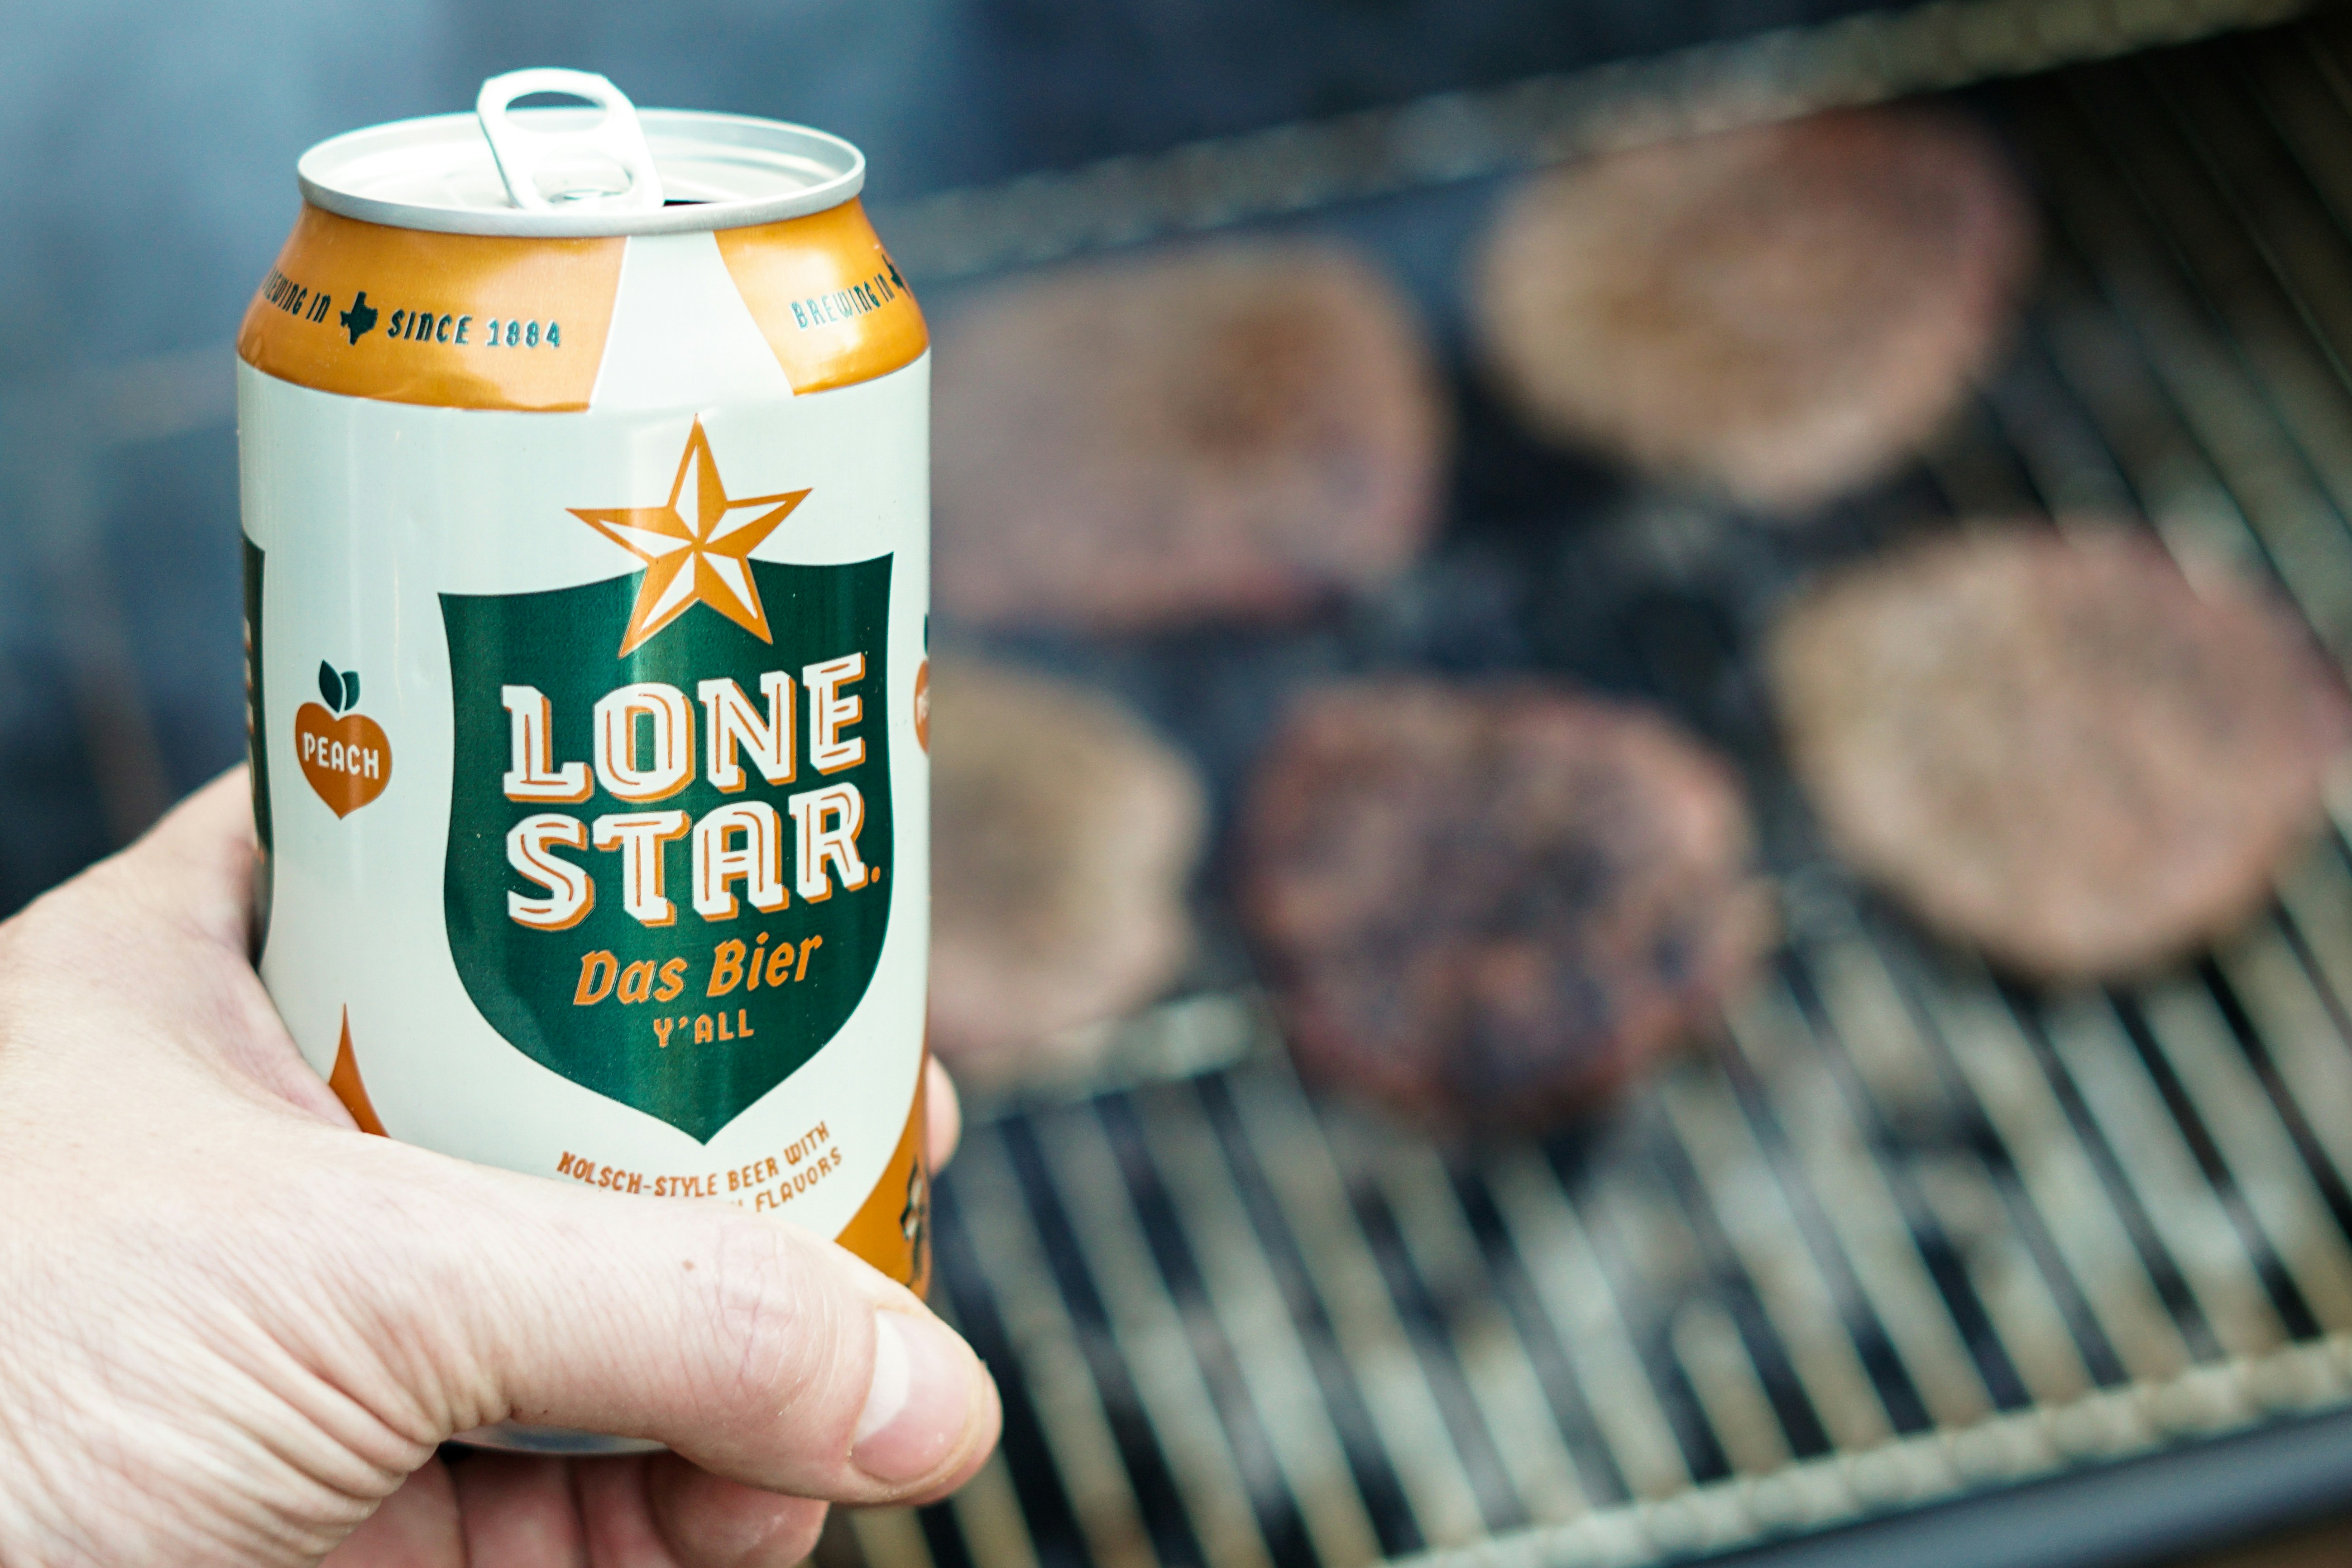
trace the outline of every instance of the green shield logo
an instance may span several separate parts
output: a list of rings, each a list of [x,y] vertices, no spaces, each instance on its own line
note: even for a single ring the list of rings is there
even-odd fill
[[[654,620],[646,611],[664,588],[644,571],[567,589],[508,595],[440,595],[453,680],[454,763],[443,900],[451,953],[476,1007],[513,1047],[574,1082],[667,1121],[704,1142],[814,1055],[843,1026],[871,984],[887,925],[894,876],[886,662],[892,561],[887,556],[843,566],[803,566],[743,560],[751,588],[714,614],[710,594]]]

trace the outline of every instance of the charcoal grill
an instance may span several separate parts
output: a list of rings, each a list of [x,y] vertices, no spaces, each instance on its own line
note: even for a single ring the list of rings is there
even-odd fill
[[[2130,989],[2023,992],[1922,936],[1826,859],[1777,766],[1743,649],[1776,597],[1822,563],[1955,515],[2143,516],[2179,552],[2274,579],[2339,660],[2352,647],[2352,26],[2326,15],[2191,45],[2139,47],[2251,16],[2185,7],[1941,5],[929,200],[885,226],[913,271],[937,279],[1233,222],[1337,226],[1372,240],[1465,224],[1491,175],[1616,142],[2076,62],[1969,91],[2011,136],[2044,201],[2048,270],[2016,350],[1916,474],[1800,541],[1747,522],[1603,495],[1624,519],[1549,535],[1533,555],[1476,513],[1573,473],[1494,478],[1472,394],[1463,522],[1404,600],[1338,632],[1327,663],[1547,661],[1664,700],[1741,757],[1757,789],[1790,940],[1768,983],[1723,1018],[1718,1047],[1664,1072],[1604,1123],[1549,1140],[1446,1150],[1300,1088],[1238,965],[1118,1033],[1104,1081],[976,1110],[962,1154],[940,1189],[938,1298],[996,1368],[1007,1402],[1003,1454],[949,1504],[844,1517],[820,1556],[877,1568],[1428,1563],[1639,1564],[1743,1552],[1886,1564],[2141,1562],[2352,1493],[2352,789],[2335,805],[2336,835],[2281,880],[2273,906],[2206,961]],[[1094,670],[1147,702],[1161,647]],[[1642,626],[1681,606],[1675,657],[1643,647]],[[1218,767],[1220,736],[1187,734]]]

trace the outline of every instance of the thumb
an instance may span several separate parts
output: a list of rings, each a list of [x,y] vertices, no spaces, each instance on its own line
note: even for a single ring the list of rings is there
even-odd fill
[[[405,1436],[424,1442],[500,1419],[657,1439],[716,1473],[767,1489],[828,1500],[877,1502],[933,1495],[961,1482],[992,1447],[999,1415],[993,1385],[970,1348],[910,1294],[827,1240],[721,1205],[620,1196],[468,1163],[388,1140],[356,1137],[316,1076],[301,1066],[243,955],[245,887],[253,855],[240,771],[200,792],[133,848],[77,884],[57,914],[70,928],[131,904],[183,940],[168,944],[175,984],[159,988],[226,1026],[196,1032],[234,1068],[322,1119],[276,1121],[266,1137],[288,1142],[277,1169],[302,1172],[307,1198],[274,1192],[256,1206],[291,1205],[278,1238],[300,1247],[257,1248],[317,1288],[290,1293],[261,1278],[248,1296],[278,1305],[282,1328]],[[324,1297],[340,1303],[325,1315],[297,1310]]]
[[[465,1163],[403,1145],[319,1130],[364,1193],[365,1217],[339,1226],[341,1235],[366,1238],[368,1257],[329,1265],[346,1283],[346,1318],[373,1343],[423,1348],[384,1362],[386,1404],[415,1412],[397,1425],[428,1437],[503,1420],[657,1439],[709,1470],[770,1491],[858,1504],[941,1495],[968,1478],[993,1446],[1000,1415],[993,1383],[969,1346],[909,1293],[838,1247],[788,1224],[752,1217],[722,1204],[622,1197]]]

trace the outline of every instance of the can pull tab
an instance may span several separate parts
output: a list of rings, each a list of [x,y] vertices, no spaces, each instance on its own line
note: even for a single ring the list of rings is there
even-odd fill
[[[583,206],[628,211],[658,209],[665,204],[662,182],[632,102],[601,74],[553,68],[533,68],[506,73],[485,80],[477,100],[477,115],[511,201],[521,209],[539,211]],[[586,100],[602,111],[592,124],[541,128],[530,125],[531,110],[519,117],[509,110],[515,100],[534,93],[553,93]]]

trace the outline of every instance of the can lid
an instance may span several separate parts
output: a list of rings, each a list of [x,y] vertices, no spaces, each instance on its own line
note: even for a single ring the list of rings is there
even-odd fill
[[[417,118],[350,132],[310,147],[297,163],[301,194],[313,205],[350,217],[398,227],[463,234],[569,237],[711,230],[770,223],[832,208],[862,189],[865,158],[849,142],[809,128],[753,117],[676,110],[638,110],[602,75],[542,68],[509,73],[485,81],[474,114]],[[513,108],[515,99],[542,92],[584,99],[592,108]]]

